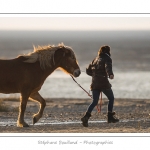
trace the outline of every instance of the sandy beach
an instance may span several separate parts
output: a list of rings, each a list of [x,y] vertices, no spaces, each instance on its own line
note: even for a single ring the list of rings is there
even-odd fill
[[[107,103],[108,103],[107,99],[103,99],[102,109],[101,113],[98,113],[96,108],[95,108],[89,121],[89,127],[83,127],[80,120],[87,108],[91,101],[91,99],[72,99],[67,98],[67,99],[62,98],[58,99],[52,99],[50,98],[46,99],[47,105],[43,115],[39,122],[34,125],[32,123],[32,118],[33,114],[37,113],[39,107],[38,103],[33,102],[28,100],[28,102],[25,114],[25,120],[30,126],[25,128],[20,128],[16,126],[16,124],[18,113],[19,100],[12,98],[5,98],[1,100],[1,106],[5,106],[5,109],[0,111],[0,132],[3,133],[150,133],[150,99],[116,99],[114,105],[114,111],[116,111],[117,116],[121,121],[118,123],[114,123],[108,124],[106,121]]]

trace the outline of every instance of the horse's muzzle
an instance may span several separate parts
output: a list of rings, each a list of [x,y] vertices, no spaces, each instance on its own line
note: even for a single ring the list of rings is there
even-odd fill
[[[78,77],[81,73],[80,69],[76,69],[75,71],[74,69],[73,75],[74,77]]]

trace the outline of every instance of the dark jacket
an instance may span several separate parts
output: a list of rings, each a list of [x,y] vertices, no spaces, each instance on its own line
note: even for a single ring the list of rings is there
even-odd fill
[[[97,56],[89,65],[87,69],[86,67],[86,73],[91,76],[92,76],[91,90],[98,89],[100,90],[109,89],[111,88],[111,84],[109,83],[108,78],[111,75],[113,75],[112,66],[112,60],[109,55],[105,54],[100,54],[100,56]]]

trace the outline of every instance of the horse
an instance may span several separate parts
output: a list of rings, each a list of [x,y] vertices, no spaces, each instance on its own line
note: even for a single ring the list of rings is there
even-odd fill
[[[41,46],[34,47],[34,51],[27,54],[19,55],[18,57],[11,59],[6,59],[4,60],[0,59],[0,93],[8,94],[11,93],[20,93],[20,100],[19,113],[17,123],[17,127],[29,127],[29,126],[24,120],[24,116],[28,99],[31,100],[38,102],[40,106],[38,113],[34,114],[33,117],[33,124],[35,124],[42,117],[44,109],[46,105],[46,101],[45,100],[39,93],[39,91],[44,83],[45,79],[54,71],[59,68],[74,77],[78,77],[81,73],[75,54],[72,48],[68,46],[66,46],[62,43],[61,43],[56,46],[55,45]]]

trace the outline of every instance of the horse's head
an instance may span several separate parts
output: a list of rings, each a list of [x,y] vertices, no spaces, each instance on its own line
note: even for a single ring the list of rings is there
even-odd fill
[[[60,69],[61,69],[66,72],[74,76],[74,77],[78,77],[81,73],[79,66],[76,59],[75,55],[73,51],[70,47],[64,46],[60,46],[56,53],[57,57],[59,57],[60,60],[59,63],[60,61],[59,65]]]

